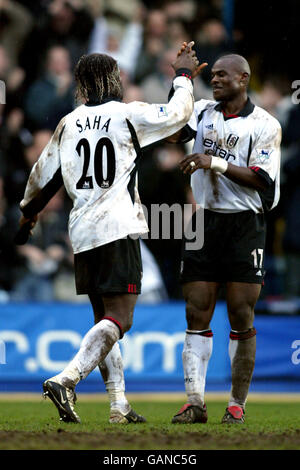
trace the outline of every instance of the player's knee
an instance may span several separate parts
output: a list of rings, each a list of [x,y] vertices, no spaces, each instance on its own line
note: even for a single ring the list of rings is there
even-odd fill
[[[126,332],[131,328],[133,320],[133,312],[123,311],[117,313],[113,312],[107,312],[107,314],[102,318],[107,319],[108,319],[118,326],[120,331],[120,338],[122,338],[125,333]]]
[[[124,324],[123,329],[123,333],[124,333],[130,330],[130,329],[132,325],[132,321],[126,321]]]
[[[186,305],[186,317],[187,325],[188,329],[199,329],[197,330],[207,329],[209,326],[211,314],[210,316],[210,309],[208,305],[208,307],[195,305],[193,302],[188,301]]]
[[[94,322],[96,325],[99,321],[100,322],[104,315],[101,311],[101,313],[95,312],[94,313]]]
[[[235,330],[239,331],[247,329],[253,326],[254,312],[254,311],[249,305],[245,304],[240,304],[242,305],[237,305],[228,309],[229,316],[231,327]]]
[[[128,331],[129,331],[132,325],[133,321],[133,311],[129,312],[126,312],[126,313],[122,315],[122,319],[120,323],[121,323],[123,332],[123,334]]]

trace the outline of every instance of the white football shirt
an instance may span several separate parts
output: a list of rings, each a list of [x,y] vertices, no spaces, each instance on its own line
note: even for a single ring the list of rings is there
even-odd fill
[[[220,104],[214,101],[202,100],[195,103],[193,115],[186,128],[189,135],[185,142],[192,137],[195,138],[193,153],[202,153],[220,157],[233,164],[242,167],[248,167],[259,174],[268,184],[268,189],[262,192],[234,183],[224,175],[210,170],[199,169],[191,175],[191,185],[196,202],[202,207],[209,210],[226,213],[237,212],[248,210],[252,210],[256,213],[272,209],[277,205],[279,198],[279,192],[281,127],[278,121],[262,108],[253,105],[249,98],[244,108],[238,115],[225,115],[222,110]]]
[[[40,211],[63,183],[74,204],[69,217],[69,234],[74,253],[85,251],[111,242],[131,234],[142,234],[149,231],[144,215],[137,188],[137,169],[136,165],[140,149],[175,133],[185,125],[192,115],[194,102],[192,81],[185,77],[176,77],[174,81],[175,94],[168,104],[149,104],[141,102],[134,102],[127,104],[117,101],[109,100],[98,105],[81,105],[61,120],[48,144],[32,169],[20,207],[25,217],[29,218]]]

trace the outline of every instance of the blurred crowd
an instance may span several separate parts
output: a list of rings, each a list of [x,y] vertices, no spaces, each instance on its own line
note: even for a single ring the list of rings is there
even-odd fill
[[[268,215],[269,225],[266,258],[267,277],[263,296],[285,298],[300,296],[300,116],[299,107],[291,101],[291,82],[279,70],[264,67],[264,52],[249,47],[251,40],[243,28],[235,27],[231,32],[224,23],[223,0],[162,0],[158,1],[126,0],[0,0],[0,79],[6,86],[6,102],[0,106],[0,301],[44,301],[61,300],[81,301],[75,295],[73,275],[73,258],[67,232],[70,203],[63,190],[57,193],[41,214],[33,236],[28,244],[17,248],[12,242],[20,215],[19,206],[30,170],[48,141],[60,119],[75,107],[73,72],[74,66],[82,54],[94,52],[107,53],[118,60],[124,88],[124,101],[166,102],[172,81],[173,71],[171,65],[182,42],[193,39],[199,60],[212,64],[221,55],[228,52],[242,53],[249,60],[253,73],[250,92],[253,102],[263,107],[279,120],[283,129],[282,164],[282,196],[279,206]],[[190,150],[190,146],[175,146],[159,143],[144,153],[139,170],[139,188],[142,201],[147,208],[152,204],[193,203],[188,179],[179,172],[178,161]],[[144,296],[146,301],[181,298],[179,279],[181,240],[144,240],[143,255],[145,263]],[[208,67],[194,82],[195,99],[212,97],[210,86],[210,71]]]

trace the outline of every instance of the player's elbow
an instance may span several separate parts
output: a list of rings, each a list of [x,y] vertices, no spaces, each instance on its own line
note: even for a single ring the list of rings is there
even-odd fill
[[[184,108],[184,114],[183,119],[185,125],[188,121],[189,121],[191,117],[193,112],[193,108],[194,102],[192,98],[189,100],[187,100],[187,101]]]
[[[174,134],[166,138],[165,141],[169,143],[175,144],[180,142],[182,131],[182,129],[180,130]]]
[[[186,124],[187,124],[191,117],[193,112],[194,105],[194,101],[191,95],[189,96],[185,96],[185,99],[180,101],[181,102],[176,103],[176,107],[173,108],[174,117],[177,121],[180,125],[181,123],[183,128]]]
[[[264,191],[268,189],[269,187],[273,185],[273,181],[272,179],[267,172],[262,169],[258,167],[250,167],[251,171],[250,176],[251,174],[251,180],[254,188],[259,191]]]
[[[254,183],[255,189],[257,189],[259,191],[264,191],[268,189],[270,185],[267,181],[263,179],[258,176],[259,177],[255,178],[255,185]]]

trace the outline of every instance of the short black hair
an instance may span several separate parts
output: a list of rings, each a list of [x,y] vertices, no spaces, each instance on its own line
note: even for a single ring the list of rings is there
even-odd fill
[[[241,73],[247,73],[250,78],[251,72],[251,70],[248,61],[242,56],[238,54],[230,53],[226,54],[224,54],[218,57],[215,63],[220,60],[229,60],[234,64],[236,69]]]

